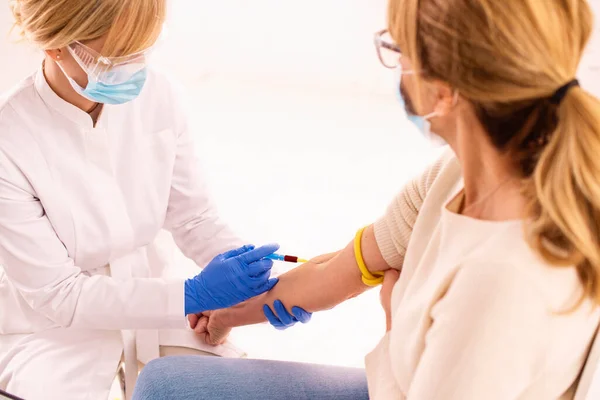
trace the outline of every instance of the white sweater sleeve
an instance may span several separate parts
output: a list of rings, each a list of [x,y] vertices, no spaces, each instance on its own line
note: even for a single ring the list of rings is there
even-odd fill
[[[419,211],[431,186],[444,167],[452,157],[449,151],[429,167],[418,177],[407,184],[391,203],[383,217],[376,221],[374,228],[375,235],[378,246],[383,257],[391,268],[401,270],[408,245]]]
[[[0,261],[7,276],[30,307],[62,327],[76,327],[90,329],[135,329],[180,328],[185,327],[183,281],[168,282],[158,279],[134,279],[127,281],[119,281],[106,276],[87,276],[77,267],[51,225],[41,202],[27,186],[25,178],[5,154],[0,150]]]

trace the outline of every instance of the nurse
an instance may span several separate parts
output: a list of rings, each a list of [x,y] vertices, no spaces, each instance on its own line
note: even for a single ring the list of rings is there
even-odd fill
[[[46,53],[41,68],[0,100],[0,388],[25,399],[106,399],[122,356],[126,363],[129,395],[137,374],[137,358],[144,363],[160,355],[191,352],[202,344],[187,326],[185,316],[235,305],[272,288],[278,281],[270,278],[272,262],[263,258],[277,250],[277,246],[244,246],[231,230],[220,220],[208,196],[194,152],[192,136],[172,87],[163,77],[147,69],[148,56],[161,31],[165,16],[166,0],[17,0],[12,3],[14,15],[26,38]],[[162,228],[169,230],[182,253],[206,269],[188,281],[166,281],[160,277],[169,261],[156,240]]]

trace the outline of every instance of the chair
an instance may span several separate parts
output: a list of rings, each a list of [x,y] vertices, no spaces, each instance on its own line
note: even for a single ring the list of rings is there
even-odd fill
[[[24,400],[20,398],[19,398],[4,391],[0,389],[0,400]]]
[[[593,341],[585,364],[580,378],[574,400],[596,400],[600,399],[600,337],[597,330]]]

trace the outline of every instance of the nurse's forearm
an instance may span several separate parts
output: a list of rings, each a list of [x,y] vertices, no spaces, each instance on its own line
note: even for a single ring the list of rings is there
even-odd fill
[[[353,243],[350,243],[345,249],[333,255],[329,260],[319,257],[279,277],[280,281],[274,289],[237,306],[228,309],[215,312],[214,317],[219,320],[219,324],[228,327],[232,327],[255,324],[266,321],[263,311],[263,305],[272,305],[275,300],[281,300],[288,309],[297,306],[311,312],[320,311],[330,309],[341,303],[362,293],[370,288],[361,281],[361,274],[355,259]],[[361,246],[365,262],[371,271],[383,271],[389,268],[380,253],[374,238],[372,226],[365,230]]]

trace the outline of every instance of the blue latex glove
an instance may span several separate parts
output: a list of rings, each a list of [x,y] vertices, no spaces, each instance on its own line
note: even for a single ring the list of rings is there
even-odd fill
[[[230,307],[270,290],[277,284],[278,279],[269,279],[273,261],[263,258],[276,252],[279,248],[275,243],[255,249],[251,244],[219,255],[213,259],[199,275],[185,282],[185,315],[197,314],[202,312]]]
[[[292,307],[292,314],[290,314],[280,300],[276,300],[273,305],[274,311],[267,305],[263,305],[263,311],[270,324],[279,330],[284,330],[293,326],[298,322],[307,323],[311,320],[312,314],[307,312],[301,308],[297,307]]]

